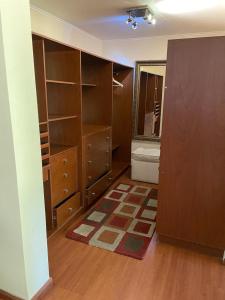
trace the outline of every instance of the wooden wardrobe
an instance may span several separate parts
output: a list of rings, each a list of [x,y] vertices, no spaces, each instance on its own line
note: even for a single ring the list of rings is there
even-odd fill
[[[160,174],[159,203],[157,225],[158,234],[163,238],[196,244],[220,253],[225,250],[225,37],[212,37],[169,41],[165,96],[161,145]]]
[[[99,197],[130,164],[131,152],[132,85],[133,75],[133,69],[96,56],[40,36],[33,34],[33,47],[36,83],[40,129],[40,141],[42,158],[47,227],[49,235],[62,226],[72,218],[95,202]]]

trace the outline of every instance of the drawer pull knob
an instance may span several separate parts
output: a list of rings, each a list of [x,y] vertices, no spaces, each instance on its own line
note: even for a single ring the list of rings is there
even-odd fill
[[[108,136],[107,135],[106,140],[109,140],[111,138]]]
[[[69,213],[72,214],[73,210],[73,208],[68,208]]]
[[[109,151],[109,150],[107,150],[106,152],[108,155]]]
[[[64,178],[68,178],[68,173],[64,173]]]
[[[92,192],[91,195],[94,196],[97,194],[94,192]]]
[[[88,179],[91,180],[92,178],[92,176],[88,176]]]
[[[68,159],[63,159],[63,163],[66,164],[68,161]]]
[[[64,193],[68,193],[70,191],[68,189],[64,189]]]
[[[89,150],[92,146],[92,144],[88,144],[88,148]]]
[[[108,168],[109,166],[109,164],[104,165]]]
[[[90,160],[88,162],[89,166],[90,165],[94,162]]]
[[[108,180],[111,181],[112,179],[112,177],[109,177]]]

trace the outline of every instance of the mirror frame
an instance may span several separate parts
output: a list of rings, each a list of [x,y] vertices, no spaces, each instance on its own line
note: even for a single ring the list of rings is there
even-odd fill
[[[160,65],[166,65],[168,61],[164,60],[150,60],[148,61],[136,61],[135,74],[135,81],[134,92],[133,111],[133,139],[136,140],[142,140],[149,141],[160,142],[160,137],[149,137],[137,134],[138,122],[138,118],[139,100],[140,80],[140,70],[141,66],[147,66],[151,65],[155,66]],[[161,113],[162,115],[162,110]]]

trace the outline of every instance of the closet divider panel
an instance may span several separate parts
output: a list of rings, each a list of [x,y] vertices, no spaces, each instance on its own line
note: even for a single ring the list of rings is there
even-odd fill
[[[119,176],[130,164],[131,158],[131,147],[132,125],[132,107],[133,85],[133,69],[119,64],[113,63],[113,75],[114,79],[123,84],[123,87],[117,86],[113,86],[113,109],[112,132],[112,174],[113,180]]]
[[[158,217],[157,222],[157,230],[160,235],[217,249],[225,250],[225,186],[224,182],[225,174],[225,72],[225,37],[192,39],[169,41],[166,82],[166,86],[161,144],[160,181]]]
[[[40,135],[40,145],[42,158],[43,180],[44,192],[45,202],[46,220],[46,224],[47,230],[51,230],[52,226],[52,218],[51,199],[50,186],[49,165],[50,151],[49,136],[48,119],[47,96],[46,84],[45,61],[45,55],[44,40],[40,37],[33,35],[33,49],[34,65],[36,86],[37,100],[39,121]]]

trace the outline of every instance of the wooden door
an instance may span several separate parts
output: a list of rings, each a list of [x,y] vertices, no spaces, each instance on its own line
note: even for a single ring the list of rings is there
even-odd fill
[[[219,249],[225,249],[225,37],[191,39],[169,41],[165,99],[164,107],[161,149],[160,178],[159,209],[157,229],[160,234],[169,237]]]

